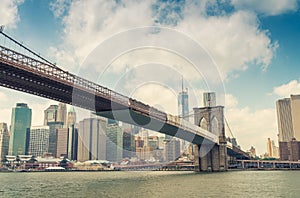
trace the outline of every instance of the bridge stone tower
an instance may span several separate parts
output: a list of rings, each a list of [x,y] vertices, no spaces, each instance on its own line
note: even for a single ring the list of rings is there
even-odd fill
[[[195,172],[204,171],[227,171],[227,153],[225,133],[224,122],[224,111],[223,113],[224,107],[222,106],[215,106],[213,107],[194,108],[194,119],[195,125],[199,126],[211,132],[219,137],[219,144],[213,143],[205,139],[203,141],[201,145],[195,145]]]

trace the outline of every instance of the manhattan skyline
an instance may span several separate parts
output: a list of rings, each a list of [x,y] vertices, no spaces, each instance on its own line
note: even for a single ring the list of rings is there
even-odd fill
[[[199,4],[194,1],[149,1],[140,3],[129,1],[79,1],[75,2],[67,1],[5,1],[0,14],[0,24],[5,25],[5,32],[17,39],[65,69],[75,73],[80,72],[81,65],[89,54],[98,44],[104,41],[112,35],[125,30],[143,26],[149,26],[168,27],[182,32],[202,44],[204,48],[208,50],[217,66],[225,88],[225,101],[226,117],[234,134],[237,138],[243,149],[248,149],[254,144],[259,154],[266,151],[266,141],[268,137],[277,141],[277,130],[275,103],[277,99],[287,97],[291,94],[299,94],[300,90],[297,48],[300,44],[299,1],[266,1],[262,3],[258,1],[245,2],[231,1],[217,1],[213,2],[203,1]],[[51,104],[57,104],[55,102],[0,87],[1,110],[0,121],[10,124],[11,109],[17,102],[25,102],[33,109],[32,125],[42,125],[41,116],[37,112],[41,112]],[[169,82],[169,86],[175,87],[176,94],[151,84],[145,85],[144,91],[137,89],[133,96],[152,105],[160,105],[168,112],[177,114],[177,94],[180,90],[180,78]],[[200,86],[192,85],[197,97],[201,97],[202,91],[213,91]],[[130,70],[135,63],[126,56],[123,63]],[[202,106],[193,100],[190,104],[190,108]],[[157,90],[162,94],[161,100],[155,99]],[[114,88],[112,84],[105,80],[104,85]],[[124,70],[113,70],[117,76]],[[184,77],[187,82],[195,80]],[[87,71],[94,69],[86,67]],[[82,110],[85,115],[90,114]]]

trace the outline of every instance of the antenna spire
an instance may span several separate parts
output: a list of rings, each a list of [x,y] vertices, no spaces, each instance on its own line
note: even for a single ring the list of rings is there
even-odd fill
[[[182,77],[182,94],[184,90],[184,88],[183,75]]]

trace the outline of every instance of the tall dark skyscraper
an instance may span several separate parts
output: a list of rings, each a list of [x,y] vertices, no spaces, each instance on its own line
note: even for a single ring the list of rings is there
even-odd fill
[[[32,111],[28,106],[27,104],[23,103],[17,103],[16,107],[12,109],[11,126],[10,136],[9,151],[9,155],[22,155],[26,154],[27,151],[26,144],[29,140],[27,140],[27,134],[29,130],[31,125],[31,121]]]

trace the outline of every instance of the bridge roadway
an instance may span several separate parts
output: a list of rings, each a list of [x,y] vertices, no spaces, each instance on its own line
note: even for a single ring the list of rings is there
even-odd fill
[[[140,126],[172,136],[175,136],[200,146],[204,139],[213,144],[218,143],[218,137],[208,131],[201,128],[178,117],[168,114],[150,106],[138,101],[115,92],[109,89],[65,71],[54,65],[49,64],[32,58],[2,46],[0,46],[0,85],[12,89],[62,102],[96,112],[96,114],[109,118]]]

